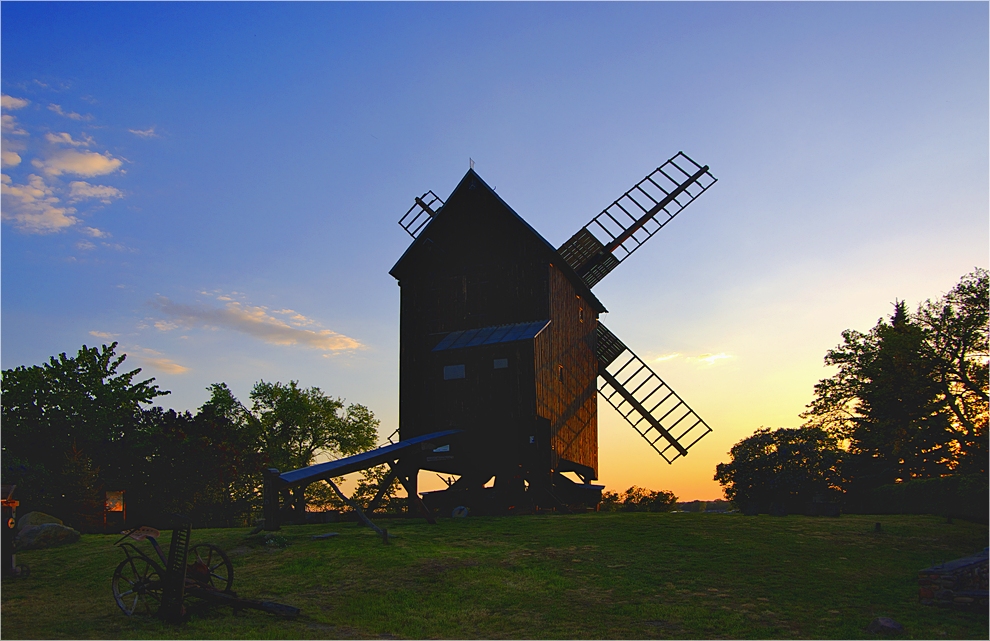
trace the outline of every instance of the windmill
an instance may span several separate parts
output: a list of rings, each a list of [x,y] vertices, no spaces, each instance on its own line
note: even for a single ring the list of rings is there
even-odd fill
[[[464,505],[476,510],[498,512],[532,506],[561,507],[599,502],[602,487],[591,482],[598,477],[597,396],[606,400],[666,462],[673,463],[712,429],[638,356],[598,320],[606,310],[592,288],[717,181],[708,169],[679,152],[628,190],[558,248],[552,246],[501,199],[471,167],[445,202],[430,190],[419,198],[398,222],[414,240],[390,272],[400,285],[400,440],[421,439],[444,430],[446,436],[396,463],[409,493],[418,495],[416,481],[419,469],[460,477],[445,490],[423,494],[423,501],[432,509]],[[581,483],[564,475],[572,471]]]

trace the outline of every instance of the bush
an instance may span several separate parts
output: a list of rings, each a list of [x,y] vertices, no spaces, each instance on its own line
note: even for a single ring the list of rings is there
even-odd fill
[[[985,475],[954,475],[945,477],[914,480],[875,488],[858,496],[847,496],[845,511],[850,513],[871,514],[929,514],[966,519],[986,523],[990,512],[990,485]]]
[[[653,491],[633,485],[622,494],[607,491],[603,492],[600,507],[600,511],[657,512],[668,512],[676,506],[677,498],[671,491]]]

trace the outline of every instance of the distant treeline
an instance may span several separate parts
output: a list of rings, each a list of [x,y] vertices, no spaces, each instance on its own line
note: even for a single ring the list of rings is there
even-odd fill
[[[128,522],[164,522],[174,513],[185,514],[198,526],[244,525],[260,505],[261,470],[269,465],[286,471],[311,464],[318,452],[340,457],[366,450],[376,445],[378,421],[368,408],[326,396],[319,388],[301,388],[294,380],[287,384],[259,381],[250,392],[251,408],[242,405],[223,382],[209,386],[210,399],[194,413],[143,406],[166,394],[151,379],[135,381],[141,369],[118,373],[126,355],[115,355],[116,343],[99,348],[83,346],[74,358],[62,354],[41,365],[2,371],[2,483],[15,485],[21,511],[45,510],[88,532],[102,528],[105,491],[125,491]],[[333,504],[334,499],[314,486],[310,497],[323,505]],[[301,489],[285,499],[295,509],[306,509]]]
[[[911,313],[903,300],[895,303],[892,315],[867,332],[845,330],[842,343],[827,352],[824,363],[837,368],[836,373],[815,385],[813,399],[802,417],[807,420],[801,428],[760,429],[731,448],[731,461],[717,465],[715,479],[723,486],[726,497],[746,512],[804,512],[811,503],[841,503],[845,510],[867,513],[897,511],[987,518],[988,412],[988,326],[990,290],[987,269],[976,268],[940,299],[926,301]]]

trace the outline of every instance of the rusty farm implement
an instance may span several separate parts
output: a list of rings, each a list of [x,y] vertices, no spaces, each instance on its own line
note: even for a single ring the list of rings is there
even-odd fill
[[[122,549],[126,557],[115,569],[111,584],[115,602],[126,615],[143,614],[154,614],[166,620],[176,622],[183,620],[186,614],[184,603],[186,598],[196,598],[214,605],[231,606],[235,612],[242,609],[256,609],[282,616],[295,616],[300,613],[297,608],[273,602],[241,598],[233,591],[234,573],[230,559],[220,547],[205,542],[190,548],[191,528],[189,520],[183,519],[174,527],[167,556],[158,541],[160,531],[146,525],[127,530],[115,544]],[[134,542],[148,541],[155,556],[143,552]]]

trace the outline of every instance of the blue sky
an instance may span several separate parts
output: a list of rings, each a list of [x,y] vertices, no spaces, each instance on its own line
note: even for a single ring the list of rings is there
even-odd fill
[[[761,426],[795,426],[817,380],[829,374],[821,359],[845,328],[868,329],[901,298],[913,305],[944,292],[974,266],[988,267],[988,5],[984,3],[668,3],[69,4],[4,2],[1,7],[3,96],[2,368],[39,363],[54,354],[117,339],[132,363],[173,393],[161,402],[176,409],[194,409],[206,401],[206,385],[225,380],[243,401],[255,380],[293,380],[371,407],[382,420],[383,437],[397,426],[398,288],[387,272],[410,240],[395,221],[428,188],[445,198],[474,159],[478,173],[549,241],[557,245],[678,149],[709,166],[719,182],[596,288],[610,328],[655,368],[715,429],[687,458],[667,467],[604,403],[600,404],[601,479],[613,490],[635,485],[673,490],[683,498],[717,498],[714,470],[731,445]]]

